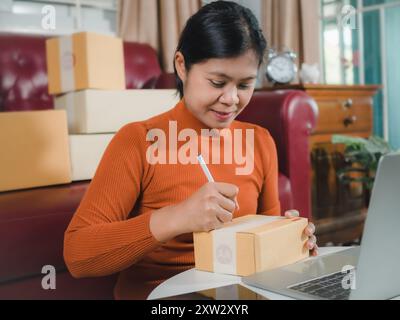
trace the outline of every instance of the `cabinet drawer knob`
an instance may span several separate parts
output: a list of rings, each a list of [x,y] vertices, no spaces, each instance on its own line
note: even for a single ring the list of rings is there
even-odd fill
[[[349,99],[346,100],[343,105],[344,105],[345,108],[350,109],[353,105],[353,100],[349,98]]]
[[[343,122],[343,123],[345,126],[346,127],[347,127],[352,124],[353,124],[357,121],[357,117],[353,115],[353,116],[346,117]]]

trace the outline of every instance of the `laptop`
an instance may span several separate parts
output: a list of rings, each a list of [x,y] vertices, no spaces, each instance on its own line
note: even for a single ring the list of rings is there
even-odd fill
[[[360,300],[365,299],[388,299],[400,296],[400,153],[394,153],[382,157],[379,163],[363,233],[363,239],[360,247],[352,247],[336,253],[312,258],[290,265],[272,270],[261,272],[242,278],[243,283],[298,299]]]

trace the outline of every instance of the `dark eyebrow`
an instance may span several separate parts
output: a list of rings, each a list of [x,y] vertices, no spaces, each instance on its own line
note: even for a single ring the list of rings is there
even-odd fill
[[[217,72],[209,72],[210,75],[214,75],[225,78],[229,80],[232,80],[232,78],[227,75],[223,73]],[[241,79],[241,81],[253,80],[257,78],[257,77],[255,74],[254,76],[246,77],[248,78]]]

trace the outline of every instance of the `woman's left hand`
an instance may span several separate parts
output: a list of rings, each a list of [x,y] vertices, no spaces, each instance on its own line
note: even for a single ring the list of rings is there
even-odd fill
[[[314,224],[310,222],[304,231],[304,234],[309,238],[305,245],[310,252],[311,257],[312,256],[316,256],[318,255],[318,251],[317,240],[314,234],[315,232],[315,226]],[[285,212],[285,216],[286,218],[290,218],[299,217],[299,212],[296,210],[290,210]]]

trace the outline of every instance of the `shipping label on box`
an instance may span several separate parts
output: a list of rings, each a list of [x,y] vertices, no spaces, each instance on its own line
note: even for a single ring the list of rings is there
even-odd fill
[[[225,224],[223,228],[207,232],[194,233],[195,264],[197,269],[212,272],[244,276],[254,273],[275,268],[296,262],[309,256],[309,252],[305,245],[308,239],[304,232],[309,220],[302,218],[294,218],[290,219],[281,217],[274,217],[259,215],[249,215],[234,219],[229,223]]]
[[[68,36],[53,38],[46,41],[47,66],[48,74],[49,94],[58,94],[78,90],[91,88],[96,89],[120,90],[125,89],[125,71],[123,49],[123,43],[121,39],[112,36],[104,35],[88,32],[82,32]]]

